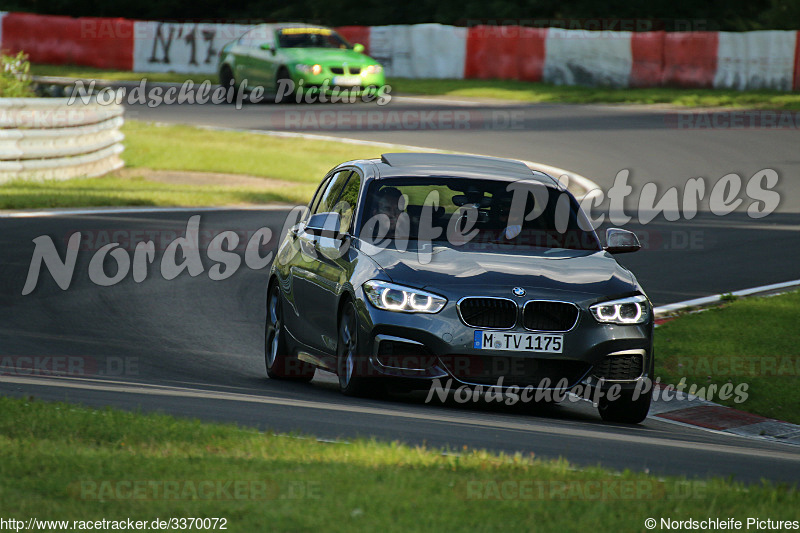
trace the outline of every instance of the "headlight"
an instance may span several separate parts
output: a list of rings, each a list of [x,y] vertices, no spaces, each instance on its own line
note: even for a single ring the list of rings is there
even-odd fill
[[[320,74],[322,71],[322,67],[318,64],[312,65],[300,64],[295,65],[295,69],[300,72],[306,73],[310,73],[316,75]]]
[[[362,74],[368,75],[375,74],[382,72],[383,68],[381,65],[371,65],[367,66],[362,70]]]
[[[365,282],[363,288],[370,302],[376,307],[384,310],[414,313],[437,313],[446,305],[447,299],[437,295],[420,290],[377,280],[373,280]]]
[[[621,324],[625,325],[630,324],[640,324],[647,320],[649,313],[647,298],[643,295],[638,295],[632,297],[595,304],[589,307],[592,313],[597,321],[607,323]]]

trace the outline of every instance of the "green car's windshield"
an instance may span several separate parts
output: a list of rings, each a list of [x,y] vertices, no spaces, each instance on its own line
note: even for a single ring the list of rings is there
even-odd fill
[[[348,42],[333,30],[325,28],[284,28],[277,31],[279,48],[325,48],[346,49],[351,48]]]

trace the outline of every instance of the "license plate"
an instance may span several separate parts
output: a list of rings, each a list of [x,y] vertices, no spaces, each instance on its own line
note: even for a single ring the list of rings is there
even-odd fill
[[[334,76],[332,79],[332,84],[336,86],[357,86],[361,84],[361,76]]]
[[[563,335],[547,334],[521,333],[509,333],[493,331],[486,331],[478,330],[474,332],[474,349],[481,349],[506,351],[529,352],[562,353],[563,347]]]

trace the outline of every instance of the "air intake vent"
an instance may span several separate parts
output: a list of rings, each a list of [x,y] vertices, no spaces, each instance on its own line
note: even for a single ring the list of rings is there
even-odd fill
[[[464,298],[458,305],[459,312],[464,323],[471,327],[505,329],[512,328],[516,324],[517,318],[517,304],[511,300],[500,298],[471,298]]]
[[[639,355],[622,355],[606,357],[594,367],[592,373],[595,377],[610,380],[633,380],[641,376],[643,371],[643,358]]]
[[[578,308],[573,304],[564,302],[542,301],[531,301],[526,304],[524,310],[524,328],[537,331],[567,331],[573,328],[577,321],[579,312]]]

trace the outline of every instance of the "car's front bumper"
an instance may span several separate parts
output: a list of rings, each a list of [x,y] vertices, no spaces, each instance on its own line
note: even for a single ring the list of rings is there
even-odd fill
[[[587,309],[582,307],[576,324],[567,332],[552,332],[563,336],[563,353],[552,353],[475,349],[474,336],[476,329],[462,322],[452,301],[438,314],[403,313],[381,310],[361,300],[361,348],[371,376],[396,378],[412,388],[428,388],[431,380],[453,378],[458,384],[509,387],[540,389],[571,389],[580,384],[605,388],[617,383],[622,389],[633,389],[644,379],[652,377],[653,358],[652,341],[653,324],[652,313],[647,322],[639,325],[618,325],[598,323]],[[519,326],[511,329],[495,330],[498,334],[532,332]]]

